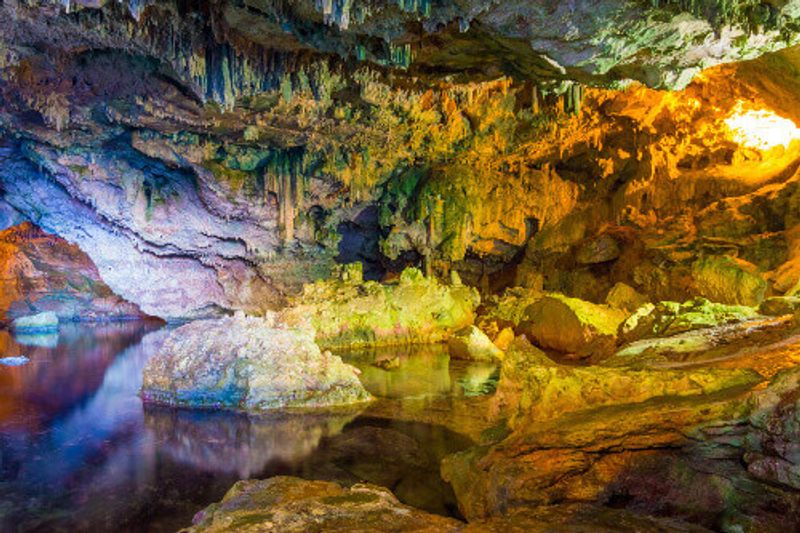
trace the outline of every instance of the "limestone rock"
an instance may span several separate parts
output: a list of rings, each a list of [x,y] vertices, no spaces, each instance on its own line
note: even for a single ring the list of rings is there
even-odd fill
[[[452,358],[477,361],[492,361],[502,359],[503,353],[481,330],[474,326],[469,326],[455,332],[447,341],[450,354]]]
[[[800,309],[800,297],[796,296],[778,296],[765,299],[759,306],[759,312],[765,315],[775,316],[780,315],[792,314]]]
[[[389,530],[394,531],[441,532],[458,531],[464,526],[460,521],[427,513],[401,504],[389,490],[371,484],[357,484],[347,489],[335,483],[323,481],[308,481],[291,477],[275,477],[265,480],[240,481],[232,487],[220,502],[211,505],[196,515],[193,526],[186,531],[195,533],[206,532],[255,532],[267,531],[303,533],[309,531],[349,531],[360,532]]]
[[[699,294],[713,301],[729,304],[756,306],[763,300],[767,289],[767,283],[757,272],[754,266],[744,261],[727,256],[707,256],[696,261],[692,267],[692,272]]]
[[[56,236],[46,233],[28,221],[0,232],[0,321],[12,321],[26,316],[16,327],[21,327],[31,315],[46,313],[49,323],[37,327],[56,328],[59,317],[63,320],[105,320],[117,318],[146,318],[139,308],[114,294],[102,279],[96,267],[91,260],[80,248]]]
[[[613,308],[631,312],[648,303],[647,297],[641,294],[632,287],[622,282],[618,282],[611,288],[606,297],[606,304]]]
[[[655,337],[666,337],[693,330],[712,327],[739,322],[757,317],[758,313],[753,307],[720,304],[711,302],[704,298],[696,298],[683,303],[664,301],[654,304],[647,304],[638,309],[620,325],[619,334],[621,341],[626,342]]]
[[[142,397],[149,402],[198,408],[210,407],[256,411],[283,408],[316,408],[340,406],[369,401],[371,397],[358,379],[356,369],[328,352],[321,352],[314,340],[314,330],[289,328],[277,322],[274,317],[258,318],[240,315],[229,318],[195,321],[173,331],[158,353],[151,358],[145,370]]]
[[[603,234],[587,241],[578,247],[575,256],[575,260],[580,264],[588,265],[608,262],[617,259],[621,253],[619,245],[616,239],[612,236],[608,234]]]
[[[529,306],[541,299],[544,295],[540,288],[511,287],[505,290],[502,295],[489,297],[485,303],[487,310],[481,318],[481,323],[489,323],[494,322],[499,328],[512,327],[517,327],[525,318],[525,313]]]
[[[640,403],[654,398],[711,394],[719,390],[757,384],[764,378],[751,370],[702,368],[692,369],[667,369],[615,366],[567,366],[556,364],[521,337],[513,343],[506,354],[502,367],[497,401],[509,406],[518,405],[511,422],[512,428],[535,421],[548,420],[568,413],[588,410],[603,406]]]
[[[752,412],[748,420],[752,428],[747,435],[745,445],[747,452],[744,456],[748,470],[754,477],[800,491],[800,369],[794,368],[780,373],[773,378],[768,387],[751,398]]]
[[[552,293],[532,304],[525,312],[525,322],[519,328],[541,347],[581,357],[600,357],[610,354],[613,350],[618,326],[625,318],[624,312],[578,299]]]
[[[34,315],[19,317],[13,321],[12,326],[15,331],[24,332],[48,332],[58,330],[59,326],[59,320],[57,315],[52,312],[45,312]]]
[[[476,290],[462,285],[454,286],[445,285],[433,278],[423,276],[419,270],[410,267],[403,272],[398,282],[386,285],[371,281],[361,284],[335,280],[321,281],[306,286],[302,295],[293,300],[292,305],[281,314],[289,324],[298,324],[309,321],[316,330],[318,343],[324,348],[333,347],[339,348],[440,342],[445,340],[455,331],[473,323],[475,310],[480,300]]]

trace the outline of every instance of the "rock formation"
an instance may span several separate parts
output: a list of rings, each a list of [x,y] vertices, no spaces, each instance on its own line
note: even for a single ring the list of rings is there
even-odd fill
[[[149,361],[144,373],[142,396],[146,402],[196,408],[221,408],[256,412],[281,408],[321,408],[343,406],[370,401],[371,397],[358,380],[356,369],[329,352],[321,352],[314,340],[314,330],[293,329],[276,322],[275,317],[259,318],[238,315],[227,318],[196,321],[176,329],[165,342],[159,352]]]
[[[76,246],[56,236],[48,234],[29,223],[24,223],[0,232],[0,321],[13,322],[15,329],[57,329],[59,319],[65,321],[81,320],[90,321],[117,319],[140,319],[146,317],[136,305],[131,304],[116,296],[102,279],[91,259]],[[34,315],[39,317],[39,321],[30,322]]]

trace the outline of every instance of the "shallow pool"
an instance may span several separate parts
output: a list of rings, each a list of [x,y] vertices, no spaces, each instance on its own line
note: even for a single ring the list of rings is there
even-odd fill
[[[0,531],[172,531],[190,524],[194,514],[210,503],[219,500],[237,479],[285,474],[350,483],[364,480],[390,487],[405,502],[440,514],[457,514],[451,490],[438,476],[440,458],[470,445],[469,440],[441,426],[374,416],[367,411],[314,416],[282,415],[251,417],[233,413],[178,410],[144,406],[138,396],[143,367],[170,330],[132,322],[106,325],[65,325],[58,335],[17,337],[0,331],[0,357],[28,356],[30,363],[14,367],[0,366]],[[412,350],[387,349],[374,353],[342,354],[361,369],[365,386],[377,396],[403,401],[409,398],[480,394],[493,384],[497,371],[491,367],[452,363],[440,347],[419,347]],[[401,364],[389,371],[372,365],[373,360],[397,356]]]

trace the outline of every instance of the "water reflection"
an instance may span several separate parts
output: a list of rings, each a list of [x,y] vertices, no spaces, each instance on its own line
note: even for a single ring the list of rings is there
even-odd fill
[[[440,344],[434,345],[403,347],[385,347],[342,354],[345,361],[359,368],[362,382],[369,392],[380,398],[405,399],[444,396],[471,396],[491,393],[495,389],[499,373],[497,365],[490,363],[476,363],[450,359],[446,346]],[[381,361],[393,361],[391,366],[381,365]]]
[[[152,325],[131,322],[93,326],[65,325],[55,339],[16,338],[0,331],[0,356],[29,356],[30,362],[22,367],[0,367],[0,531],[172,531],[188,525],[194,513],[219,498],[240,478],[290,474],[349,483],[365,479],[394,488],[402,500],[436,512],[455,512],[452,494],[439,478],[438,465],[442,455],[467,446],[466,440],[447,430],[434,426],[362,418],[355,412],[313,416],[250,417],[228,413],[144,408],[138,396],[144,365],[170,332]],[[400,368],[389,373],[363,362],[364,380],[373,393],[394,397],[453,394],[461,377],[451,377],[445,352],[423,350],[416,355],[405,352]]]
[[[145,424],[154,434],[163,452],[172,460],[199,470],[215,473],[233,474],[239,478],[248,478],[261,474],[270,462],[294,463],[303,459],[314,451],[322,438],[336,435],[357,416],[358,411],[318,416],[279,415],[254,417],[238,414],[170,409],[148,405],[145,409]]]

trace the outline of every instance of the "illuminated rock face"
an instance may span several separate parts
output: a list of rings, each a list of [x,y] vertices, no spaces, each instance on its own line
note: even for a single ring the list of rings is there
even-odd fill
[[[461,285],[449,286],[431,278],[426,278],[418,269],[409,268],[402,273],[397,283],[385,285],[374,282],[361,282],[360,265],[354,269],[360,274],[354,279],[329,280],[307,285],[304,290],[281,315],[288,324],[310,323],[315,329],[317,342],[324,348],[356,348],[360,347],[433,343],[445,341],[451,334],[473,322],[475,309],[480,301],[476,289]]]
[[[29,219],[79,245],[92,259],[113,291],[162,317],[202,316],[237,309],[255,313],[280,307],[306,283],[328,276],[335,261],[362,260],[373,279],[420,263],[446,278],[453,268],[486,295],[512,285],[537,286],[601,304],[612,287],[622,282],[652,300],[682,300],[700,294],[729,303],[755,303],[772,292],[787,293],[798,283],[793,211],[778,208],[792,196],[792,130],[795,52],[791,49],[755,63],[719,67],[673,95],[635,86],[622,92],[560,82],[565,77],[607,87],[629,77],[655,87],[683,87],[696,68],[750,57],[795,43],[794,2],[733,8],[714,4],[682,15],[677,5],[605,0],[593,5],[467,2],[448,7],[422,1],[411,5],[309,2],[263,6],[257,11],[226,4],[135,3],[131,10],[113,3],[5,3],[2,8],[3,131],[9,132],[0,147],[3,225]],[[743,278],[699,267],[728,262],[731,256],[747,277],[747,294],[730,288]],[[782,192],[763,187],[784,182]],[[455,74],[442,86],[441,73]]]
[[[30,223],[24,223],[0,232],[0,265],[2,272],[0,279],[0,320],[14,322],[16,329],[58,329],[58,321],[127,319],[144,318],[145,316],[138,307],[118,297],[101,278],[97,269],[89,257],[76,246],[58,237],[46,233]],[[33,315],[40,316],[47,314],[51,317],[46,320],[33,323],[30,319]]]
[[[345,406],[369,401],[371,397],[358,380],[355,369],[329,352],[321,352],[314,340],[314,330],[291,329],[275,322],[274,317],[262,318],[238,316],[214,320],[198,320],[175,330],[145,368],[142,396],[146,402],[194,408],[218,408],[257,412],[285,408],[319,408]]]

